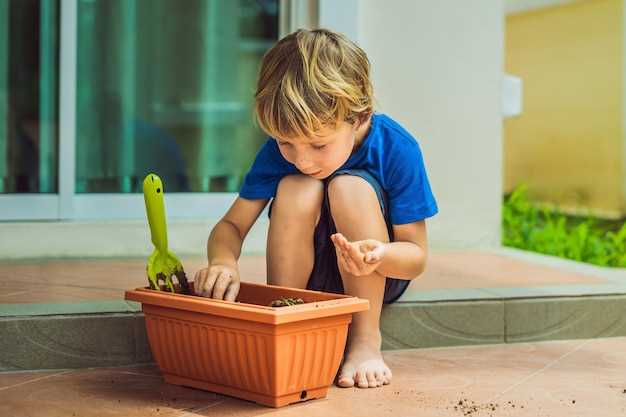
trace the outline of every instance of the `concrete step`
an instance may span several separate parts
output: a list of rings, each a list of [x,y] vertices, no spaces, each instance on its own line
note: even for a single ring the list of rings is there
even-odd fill
[[[443,299],[426,301],[400,301],[385,308],[382,315],[383,350],[543,341],[554,340],[626,336],[626,296],[615,294],[597,294],[580,296],[545,296],[447,300]],[[145,329],[144,318],[137,303],[122,301],[111,301],[98,304],[94,309],[94,303],[32,304],[27,312],[22,304],[20,316],[5,308],[0,319],[0,371],[120,366],[153,362]]]

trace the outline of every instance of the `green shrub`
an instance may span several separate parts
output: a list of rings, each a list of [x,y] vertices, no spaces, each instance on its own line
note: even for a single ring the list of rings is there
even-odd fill
[[[503,245],[603,266],[618,267],[626,268],[626,222],[615,225],[601,225],[599,219],[569,217],[552,210],[538,208],[529,201],[526,195],[527,186],[520,186],[512,193],[504,198],[502,217],[503,226],[502,237]]]

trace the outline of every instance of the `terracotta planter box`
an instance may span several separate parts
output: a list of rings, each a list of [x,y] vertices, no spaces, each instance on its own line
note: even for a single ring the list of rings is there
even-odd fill
[[[142,288],[126,292],[125,299],[142,303],[149,342],[154,357],[167,383],[193,387],[241,398],[274,407],[325,396],[336,375],[345,348],[348,326],[352,319],[352,313],[367,310],[369,301],[343,295],[242,282],[237,303],[194,296],[168,293]],[[302,298],[306,303],[285,307],[269,307],[270,301],[284,297]]]

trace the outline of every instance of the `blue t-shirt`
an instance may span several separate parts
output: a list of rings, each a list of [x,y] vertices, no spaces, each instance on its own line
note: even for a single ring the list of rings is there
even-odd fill
[[[368,171],[380,184],[388,196],[390,217],[392,224],[405,224],[421,220],[433,216],[439,211],[430,186],[418,142],[396,122],[386,115],[375,113],[372,117],[369,132],[358,148],[339,169],[363,169]],[[300,173],[295,166],[284,159],[275,140],[271,138],[261,147],[250,170],[245,177],[242,187],[239,193],[240,197],[247,199],[269,199],[275,196],[278,184],[284,176]]]

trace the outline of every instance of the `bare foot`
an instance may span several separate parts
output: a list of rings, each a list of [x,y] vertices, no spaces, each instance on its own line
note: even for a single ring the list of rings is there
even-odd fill
[[[351,338],[337,381],[338,387],[352,387],[356,385],[360,388],[374,388],[391,383],[392,373],[383,360],[380,349],[381,341],[380,332],[376,337],[360,337],[356,336]]]

